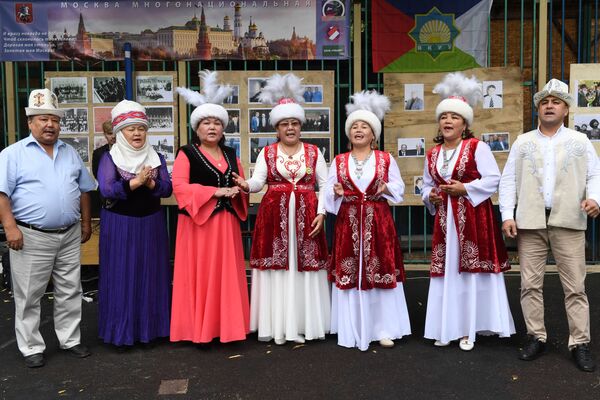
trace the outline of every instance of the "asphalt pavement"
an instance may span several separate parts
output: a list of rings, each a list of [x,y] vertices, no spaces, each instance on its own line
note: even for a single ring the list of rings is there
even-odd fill
[[[511,308],[517,329],[517,335],[505,339],[478,336],[474,350],[468,353],[460,350],[457,343],[445,348],[434,347],[432,341],[422,339],[429,281],[426,271],[408,271],[405,287],[413,334],[398,341],[393,349],[385,349],[374,343],[367,352],[337,346],[335,335],[328,336],[325,340],[298,345],[291,343],[282,346],[258,342],[255,334],[251,334],[246,341],[226,344],[214,340],[211,344],[171,343],[166,339],[122,351],[100,342],[97,337],[97,302],[83,302],[82,340],[94,353],[87,359],[76,359],[60,351],[53,331],[51,294],[44,296],[41,331],[47,343],[45,367],[35,369],[26,368],[16,345],[14,335],[14,305],[7,289],[0,293],[0,399],[44,399],[67,398],[96,399],[438,399],[600,399],[600,368],[594,373],[580,372],[575,366],[567,349],[568,331],[560,283],[556,273],[548,273],[545,280],[546,322],[549,335],[547,353],[537,360],[529,362],[517,360],[518,349],[524,338],[525,330],[519,303],[519,273],[505,274]],[[591,311],[592,350],[600,361],[600,273],[590,273],[586,282]],[[93,297],[95,286],[94,271],[84,271],[84,289]]]

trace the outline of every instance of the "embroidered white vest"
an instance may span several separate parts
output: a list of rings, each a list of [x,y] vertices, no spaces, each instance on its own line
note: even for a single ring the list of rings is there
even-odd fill
[[[563,128],[564,135],[559,140],[555,147],[555,184],[552,196],[552,208],[548,220],[548,225],[558,227],[580,230],[587,230],[587,215],[581,208],[580,204],[585,199],[587,170],[586,135],[567,128]],[[517,203],[516,216],[516,224],[519,229],[541,229],[546,228],[545,206],[543,194],[543,155],[537,137],[537,131],[534,130],[521,135],[518,140],[520,144],[516,162]]]

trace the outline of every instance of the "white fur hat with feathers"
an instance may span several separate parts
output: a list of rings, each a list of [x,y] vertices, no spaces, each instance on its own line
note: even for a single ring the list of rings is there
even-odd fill
[[[363,121],[368,123],[373,131],[376,140],[379,140],[381,133],[381,122],[386,112],[390,110],[391,104],[387,96],[380,94],[374,91],[364,91],[358,92],[351,96],[351,102],[345,105],[348,116],[345,125],[345,134],[349,137],[350,127],[357,121]]]
[[[190,125],[195,132],[200,121],[205,118],[209,117],[218,118],[223,124],[224,129],[228,123],[228,117],[227,110],[220,104],[232,93],[233,89],[230,85],[219,85],[217,82],[217,71],[204,70],[199,72],[199,76],[201,81],[201,92],[197,92],[183,87],[178,87],[177,92],[185,99],[186,103],[196,106],[190,117]]]
[[[462,116],[470,127],[473,122],[473,107],[477,105],[483,98],[481,82],[474,76],[468,78],[463,74],[458,72],[456,73],[450,73],[445,76],[442,82],[438,83],[434,88],[433,93],[439,94],[442,100],[436,108],[436,119],[439,119],[440,115],[446,112],[453,112]]]
[[[303,93],[302,80],[292,73],[289,73],[284,75],[276,74],[270,77],[259,95],[259,100],[264,104],[275,105],[270,113],[269,118],[271,124],[274,128],[282,120],[288,118],[293,118],[298,119],[302,124],[306,121],[304,108],[298,103],[304,102]]]

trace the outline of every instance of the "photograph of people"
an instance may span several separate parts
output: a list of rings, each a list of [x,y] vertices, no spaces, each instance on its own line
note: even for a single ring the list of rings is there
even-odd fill
[[[588,80],[576,81],[576,87],[578,88],[577,97],[577,107],[600,107],[600,81]]]
[[[291,73],[284,75],[276,74],[269,79],[259,98],[266,104],[275,105],[269,115],[270,122],[276,130],[277,142],[262,149],[258,156],[252,177],[247,181],[235,174],[234,178],[241,191],[254,193],[258,192],[267,184],[268,188],[259,206],[253,235],[250,262],[252,276],[250,326],[251,331],[257,331],[259,341],[273,341],[277,345],[283,345],[288,341],[299,343],[312,340],[324,339],[330,328],[330,295],[327,280],[328,250],[323,228],[325,219],[324,190],[327,178],[327,168],[324,158],[316,146],[301,142],[301,125],[305,120],[305,111],[299,103],[303,101],[301,80]],[[318,198],[314,190],[317,184],[320,190]]]
[[[397,140],[398,146],[398,157],[423,157],[425,154],[425,138],[401,138]]]
[[[223,104],[238,104],[239,100],[239,85],[233,85],[229,86],[233,89],[229,95],[223,102]]]
[[[595,141],[600,140],[600,126],[599,128],[600,114],[575,114],[573,119],[574,125],[575,130],[585,134],[590,140]]]
[[[305,103],[319,104],[323,102],[323,89],[322,85],[304,85],[303,87],[304,91],[303,96]]]
[[[388,201],[395,203],[402,203],[405,187],[397,164],[390,153],[378,150],[378,142],[381,132],[381,121],[390,107],[389,98],[372,91],[362,91],[351,96],[352,102],[346,105],[347,117],[344,129],[350,143],[350,151],[336,156],[330,167],[326,191],[326,210],[336,216],[329,277],[332,284],[332,307],[331,332],[337,333],[338,345],[367,351],[371,342],[378,341],[381,347],[394,348],[394,340],[412,334],[403,286],[405,278],[402,252]]]
[[[147,343],[157,338],[169,336],[171,299],[171,267],[169,261],[169,242],[165,214],[161,207],[161,198],[171,197],[172,189],[165,159],[150,146],[147,138],[149,123],[145,108],[136,102],[123,100],[112,109],[112,131],[116,138],[115,144],[101,157],[97,178],[101,195],[105,200],[101,212],[99,254],[100,279],[98,287],[98,335],[104,342],[119,346],[131,346],[138,342]]]
[[[404,110],[409,111],[420,111],[424,109],[424,84],[404,84]]]
[[[259,98],[263,88],[266,84],[266,78],[248,78],[248,103],[261,103]]]
[[[200,93],[181,87],[176,90],[188,103],[196,106],[190,117],[190,124],[195,133],[192,143],[181,147],[174,164],[172,173],[173,189],[179,211],[176,236],[170,341],[190,341],[196,343],[209,343],[217,338],[222,343],[244,340],[249,330],[249,304],[240,223],[247,218],[248,206],[248,196],[240,191],[233,181],[232,174],[244,175],[240,159],[236,157],[235,150],[225,145],[224,127],[228,124],[228,112],[221,104],[230,89],[222,86],[217,90],[217,72],[203,71],[199,73],[204,93]]]
[[[483,109],[496,108],[503,108],[503,101],[502,94],[503,90],[502,85],[503,81],[484,81],[483,86],[485,89],[485,93],[483,99]]]
[[[225,128],[225,134],[239,134],[240,132],[240,117],[239,119],[240,114],[240,110],[238,109],[227,109],[227,111],[229,119],[227,126]]]
[[[508,337],[516,332],[508,301],[503,272],[510,269],[506,250],[490,197],[497,191],[500,172],[489,146],[475,138],[470,128],[473,123],[473,108],[482,100],[481,83],[474,77],[468,78],[461,73],[450,73],[433,90],[443,98],[436,108],[436,117],[438,124],[438,133],[434,140],[436,146],[428,150],[423,173],[424,184],[421,196],[429,212],[435,216],[432,243],[432,255],[424,337],[435,341],[434,346],[447,346],[458,339],[460,350],[472,351],[478,334]]]
[[[249,133],[273,133],[276,131],[269,122],[268,117],[271,110],[267,108],[263,108],[259,109],[248,109],[249,121]]]
[[[483,133],[481,136],[481,140],[487,144],[490,148],[492,152],[500,152],[509,151],[509,133],[505,132],[498,132],[496,133]]]
[[[415,176],[413,177],[414,187],[414,194],[419,195],[422,193],[424,181],[423,183],[423,177],[421,176]]]

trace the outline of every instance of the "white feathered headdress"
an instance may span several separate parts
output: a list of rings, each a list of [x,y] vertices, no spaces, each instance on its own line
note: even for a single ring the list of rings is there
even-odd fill
[[[259,95],[259,99],[263,104],[276,105],[269,114],[270,123],[274,128],[282,120],[288,118],[293,118],[297,119],[303,124],[306,120],[304,110],[300,104],[304,100],[303,96],[304,90],[302,86],[302,80],[292,73],[289,73],[284,75],[276,74],[270,77]]]
[[[225,128],[228,123],[228,117],[227,110],[221,106],[222,102],[233,92],[233,88],[229,85],[219,85],[217,82],[217,71],[204,70],[199,72],[199,76],[201,81],[201,92],[197,92],[183,87],[178,87],[177,92],[185,99],[186,103],[196,106],[190,117],[190,123],[194,132],[202,119],[209,117],[219,118]]]
[[[366,91],[358,92],[351,96],[351,102],[345,105],[348,116],[345,125],[345,132],[348,137],[350,129],[354,122],[361,120],[367,122],[371,127],[375,136],[378,141],[381,133],[381,122],[386,112],[390,110],[391,104],[387,96],[380,94],[374,91]]]
[[[439,94],[443,100],[439,103],[436,109],[436,119],[438,119],[442,113],[449,112],[453,112],[459,114],[467,121],[468,125],[472,125],[473,121],[473,107],[477,105],[483,98],[481,82],[474,76],[467,78],[463,73],[449,73],[445,76],[443,81],[437,84],[434,88],[433,93]]]

